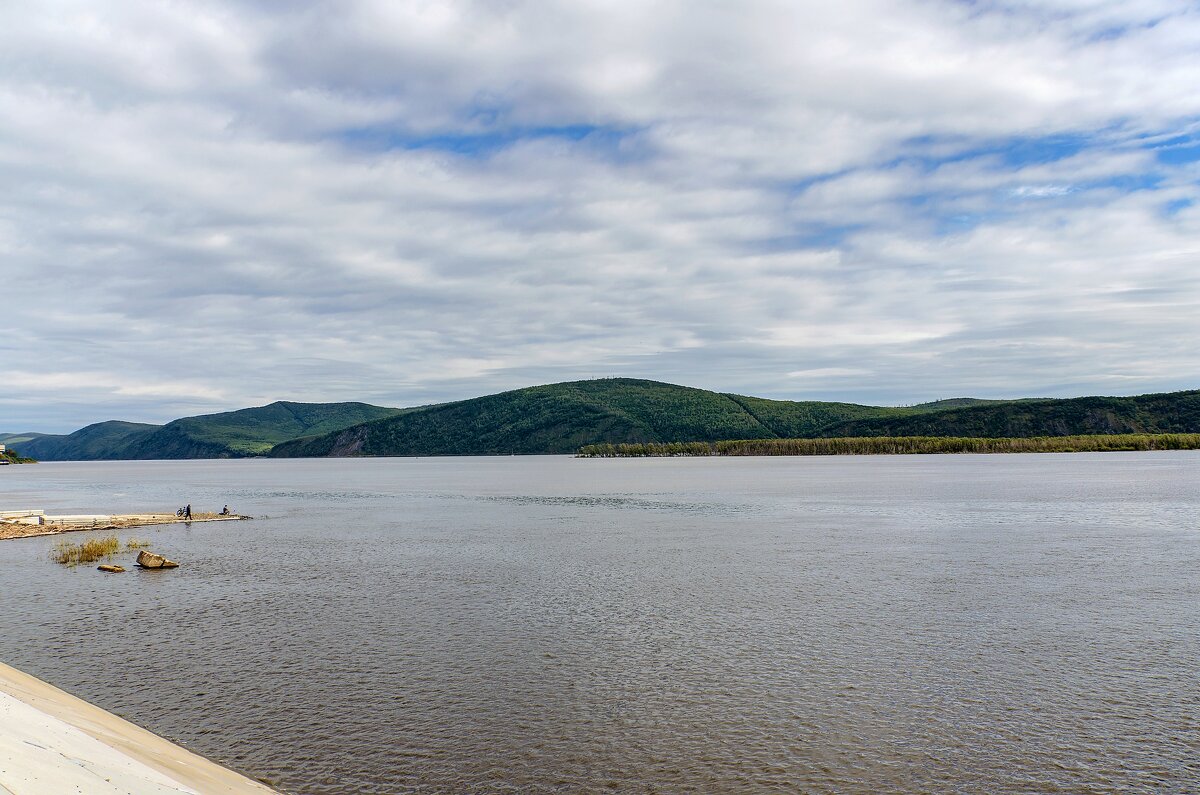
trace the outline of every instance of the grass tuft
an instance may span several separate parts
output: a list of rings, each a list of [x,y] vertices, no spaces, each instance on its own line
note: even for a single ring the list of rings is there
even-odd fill
[[[116,536],[89,539],[79,544],[62,541],[58,542],[51,551],[50,556],[55,562],[70,566],[94,562],[103,558],[109,558],[120,550],[120,543]]]
[[[135,538],[130,538],[126,541],[125,548],[128,550],[136,550],[148,548],[151,544],[149,541]]]

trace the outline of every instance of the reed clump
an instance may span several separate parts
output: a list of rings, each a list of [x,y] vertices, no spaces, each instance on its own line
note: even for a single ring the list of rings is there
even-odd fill
[[[678,442],[674,443],[637,443],[615,444],[608,443],[583,446],[578,453],[579,457],[664,457],[687,456],[708,456],[718,454],[715,443],[703,442]]]
[[[138,550],[147,548],[152,544],[149,541],[135,538],[130,538],[126,540],[125,549],[128,550]]]
[[[886,454],[1039,453],[1174,450],[1200,450],[1200,434],[1111,434],[1017,438],[947,437],[910,436],[906,437],[872,437],[793,439],[760,439],[712,442],[609,444],[588,445],[580,449],[579,457],[746,456],[859,455]]]
[[[70,566],[94,562],[104,558],[109,558],[120,550],[120,543],[116,536],[89,539],[79,544],[62,541],[58,542],[50,553],[52,560],[58,563]]]

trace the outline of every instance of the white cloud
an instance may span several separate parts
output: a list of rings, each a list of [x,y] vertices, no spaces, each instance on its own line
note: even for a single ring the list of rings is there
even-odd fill
[[[830,367],[823,368],[813,368],[805,370],[797,370],[786,373],[787,378],[802,378],[819,379],[845,377],[856,377],[870,374],[870,371],[860,368]]]
[[[1064,196],[1072,192],[1073,188],[1069,185],[1059,185],[1050,184],[1046,185],[1021,185],[1011,190],[1012,195],[1019,198],[1040,198],[1060,196]]]
[[[1197,131],[1200,16],[1188,4],[1167,2],[958,3],[933,1],[764,2],[699,9],[685,4],[399,3],[380,1],[292,6],[229,3],[12,4],[0,13],[0,300],[5,312],[0,371],[107,374],[99,403],[132,419],[154,420],[282,398],[415,404],[553,380],[620,373],[780,397],[815,396],[902,402],[953,395],[1071,394],[1194,387],[1197,302],[1197,164],[1159,161],[1154,146],[1175,149]],[[64,430],[104,416],[78,397],[51,390],[0,405],[0,428]]]

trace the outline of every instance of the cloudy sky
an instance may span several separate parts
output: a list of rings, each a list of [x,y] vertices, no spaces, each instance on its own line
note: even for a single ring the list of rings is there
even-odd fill
[[[108,418],[154,421],[287,399],[413,405],[574,378],[627,375],[771,397],[899,404],[960,395],[991,397],[1140,393],[1200,387],[1200,14],[1195,3],[1164,0],[792,0],[788,2],[431,2],[16,2],[0,4],[0,431],[65,431]]]

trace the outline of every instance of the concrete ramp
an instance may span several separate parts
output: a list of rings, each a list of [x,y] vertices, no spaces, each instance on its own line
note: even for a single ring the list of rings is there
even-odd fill
[[[59,719],[51,717],[4,693],[0,693],[0,761],[0,791],[20,795],[52,795],[56,793],[94,793],[98,795],[129,793],[145,793],[149,795],[202,795],[194,789],[101,742]]]
[[[112,795],[133,793],[151,795],[271,795],[274,790],[186,750],[150,732],[0,662],[0,795]]]

